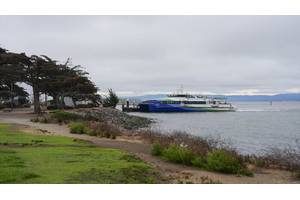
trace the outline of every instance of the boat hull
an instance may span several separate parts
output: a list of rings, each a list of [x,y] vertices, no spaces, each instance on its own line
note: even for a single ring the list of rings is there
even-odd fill
[[[209,106],[204,107],[193,107],[181,105],[175,105],[163,104],[152,102],[154,103],[139,104],[139,111],[142,112],[231,112],[235,111],[235,108],[233,107],[224,107],[218,106],[213,107]]]

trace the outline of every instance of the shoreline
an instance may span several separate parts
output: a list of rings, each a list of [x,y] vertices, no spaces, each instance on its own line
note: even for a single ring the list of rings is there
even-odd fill
[[[292,178],[292,173],[284,170],[265,169],[255,168],[255,177],[238,177],[234,175],[221,174],[216,172],[205,171],[194,167],[175,164],[168,162],[156,157],[153,157],[150,152],[151,150],[151,146],[138,139],[138,137],[130,136],[120,136],[115,140],[97,137],[93,136],[72,134],[69,131],[67,125],[50,124],[34,123],[30,121],[30,117],[36,116],[32,114],[12,112],[13,113],[0,113],[0,122],[26,125],[27,128],[22,128],[28,132],[35,132],[39,134],[54,135],[58,135],[81,139],[93,142],[95,144],[100,147],[104,147],[120,149],[124,150],[139,157],[147,163],[155,168],[167,177],[170,183],[202,183],[209,180],[218,181],[222,183],[294,183],[298,181]]]

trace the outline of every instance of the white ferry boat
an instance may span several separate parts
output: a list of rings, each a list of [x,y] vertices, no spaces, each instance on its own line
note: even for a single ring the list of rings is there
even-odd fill
[[[172,94],[174,95],[169,95],[165,98],[160,100],[151,100],[145,101],[139,104],[139,111],[144,112],[217,112],[236,111],[236,108],[232,104],[227,102],[225,98],[210,97],[202,95],[179,94]]]

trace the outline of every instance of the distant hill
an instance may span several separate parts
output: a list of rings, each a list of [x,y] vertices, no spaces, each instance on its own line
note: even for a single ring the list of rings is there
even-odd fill
[[[291,93],[289,94],[285,94],[269,95],[236,95],[226,96],[229,102],[230,101],[300,101],[300,93],[294,94],[296,93]]]
[[[225,95],[222,97],[226,97],[228,101],[300,101],[300,93],[290,93],[286,94],[268,95]],[[166,94],[158,94],[156,95],[149,95],[135,96],[131,96],[123,97],[123,99],[128,99],[131,101],[136,101],[136,102],[148,100],[153,99],[160,99],[166,97]]]

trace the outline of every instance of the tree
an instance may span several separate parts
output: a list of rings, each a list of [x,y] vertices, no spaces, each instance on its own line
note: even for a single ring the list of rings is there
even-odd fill
[[[64,108],[64,97],[67,96],[72,97],[73,101],[80,100],[90,100],[96,104],[100,102],[100,96],[96,94],[98,90],[94,83],[89,79],[87,71],[82,70],[81,66],[70,67],[69,60],[64,64],[56,64],[58,63],[45,55],[39,56],[33,55],[29,58],[23,53],[20,54],[8,52],[8,51],[0,47],[0,86],[1,91],[6,91],[6,95],[10,93],[11,102],[13,102],[13,91],[15,89],[22,93],[21,88],[16,84],[19,82],[24,82],[32,87],[34,100],[34,113],[41,113],[40,102],[40,94],[43,93],[52,96],[55,100],[57,108]]]
[[[48,94],[53,97],[55,104],[57,108],[65,108],[64,101],[64,97],[72,97],[75,107],[76,105],[76,101],[81,100],[91,100],[95,104],[99,104],[99,95],[96,94],[98,90],[94,83],[87,77],[88,73],[82,69],[82,67],[78,65],[73,67],[71,67],[68,59],[67,62],[63,64],[57,65],[53,68],[49,68],[48,72],[48,76],[46,78],[44,82],[46,83],[43,88],[43,92]]]
[[[112,89],[108,89],[108,94],[109,92],[108,96],[105,97],[103,101],[103,106],[105,107],[109,107],[116,108],[117,103],[118,105],[119,99],[115,92],[114,93]]]
[[[48,83],[49,77],[51,70],[56,67],[56,62],[44,55],[40,56],[38,56],[34,55],[30,57],[30,61],[29,65],[26,65],[24,69],[25,73],[25,75],[24,82],[31,86],[33,91],[34,105],[34,111],[35,113],[39,113],[41,112],[40,103],[40,96],[41,92],[47,90],[46,85],[50,83]]]
[[[17,85],[17,82],[22,82],[25,74],[24,73],[24,66],[28,65],[29,63],[29,58],[23,53],[20,54],[16,53],[12,53],[2,48],[0,48],[0,76],[1,94],[2,98],[9,96],[10,100],[11,109],[13,109],[13,100],[15,96],[22,95],[28,96],[28,94],[24,89]]]

